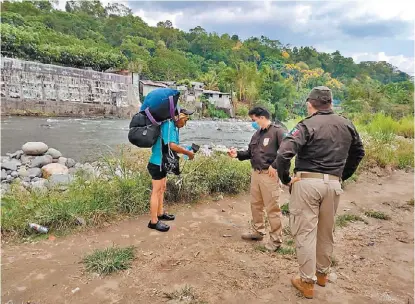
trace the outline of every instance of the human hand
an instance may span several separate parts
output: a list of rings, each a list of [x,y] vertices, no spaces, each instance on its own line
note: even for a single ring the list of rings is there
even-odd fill
[[[187,151],[186,155],[188,156],[190,160],[194,159],[194,157],[195,153],[192,151]]]
[[[294,183],[301,180],[299,177],[296,177],[292,178],[288,185],[289,189],[289,193],[291,194],[293,185]]]
[[[291,178],[291,180],[288,185],[288,186],[292,186],[295,182],[302,180],[298,177],[293,177],[295,178]]]
[[[271,178],[275,178],[277,174],[277,170],[275,169],[271,166],[269,166],[268,173],[268,174]]]
[[[228,155],[232,158],[237,158],[237,152],[236,148],[230,148],[228,151]]]

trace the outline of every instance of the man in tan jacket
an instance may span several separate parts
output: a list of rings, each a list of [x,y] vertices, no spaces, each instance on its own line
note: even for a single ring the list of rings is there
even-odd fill
[[[247,151],[236,151],[236,149],[230,149],[228,153],[231,157],[241,160],[250,160],[253,170],[251,180],[250,192],[251,196],[252,231],[242,234],[242,239],[261,241],[266,233],[264,219],[264,208],[265,208],[270,226],[270,240],[265,246],[267,250],[274,251],[280,247],[282,242],[282,216],[279,204],[280,187],[278,177],[276,171],[276,158],[278,149],[286,130],[270,121],[270,113],[265,109],[261,107],[255,107],[248,113],[252,120],[253,126],[257,131],[253,135]]]

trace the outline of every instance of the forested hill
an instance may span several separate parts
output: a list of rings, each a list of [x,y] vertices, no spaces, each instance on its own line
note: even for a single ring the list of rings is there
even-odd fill
[[[362,62],[356,65],[351,58],[344,57],[337,51],[331,54],[316,51],[313,47],[291,47],[264,36],[242,40],[234,33],[220,35],[208,32],[199,26],[186,32],[173,27],[170,21],[159,22],[156,27],[149,26],[139,17],[133,15],[131,9],[121,4],[110,3],[105,7],[98,1],[67,1],[64,11],[54,9],[51,1],[32,1],[16,2],[2,1],[1,6],[1,27],[2,43],[1,54],[5,56],[75,67],[91,67],[96,70],[104,71],[110,68],[125,68],[135,72],[140,72],[143,78],[155,80],[173,80],[185,83],[195,80],[203,81],[208,89],[237,92],[237,100],[251,105],[260,103],[266,105],[281,119],[296,111],[295,103],[303,98],[307,91],[315,85],[326,85],[332,88],[336,99],[343,102],[345,109],[351,112],[390,110],[393,115],[401,116],[413,112],[413,84],[410,76],[386,62]]]

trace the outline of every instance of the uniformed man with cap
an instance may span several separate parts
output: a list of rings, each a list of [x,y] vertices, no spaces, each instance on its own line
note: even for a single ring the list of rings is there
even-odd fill
[[[325,287],[331,262],[331,257],[333,250],[333,233],[335,221],[335,215],[342,191],[341,180],[346,180],[354,173],[363,157],[365,152],[360,137],[352,123],[347,119],[334,113],[332,109],[332,94],[330,88],[319,86],[312,89],[307,98],[306,102],[309,116],[300,122],[296,126],[284,139],[279,149],[276,162],[278,174],[283,184],[289,185],[291,196],[289,205],[290,213],[290,229],[295,240],[297,257],[299,264],[300,276],[292,279],[292,284],[307,298],[312,298],[314,293],[314,283]],[[294,177],[290,177],[289,171],[291,159],[296,155]]]

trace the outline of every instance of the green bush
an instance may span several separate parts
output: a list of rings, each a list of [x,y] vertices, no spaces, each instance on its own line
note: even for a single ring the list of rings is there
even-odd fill
[[[381,140],[390,141],[395,139],[395,135],[402,136],[406,138],[414,138],[414,116],[407,116],[397,120],[383,113],[378,113],[373,115],[364,114],[354,119],[356,126],[360,131],[364,131],[368,132],[371,136]]]
[[[224,111],[220,109],[216,109],[214,105],[210,104],[207,107],[207,114],[209,117],[216,118],[224,119],[229,118],[229,115]]]
[[[383,168],[388,167],[402,169],[413,168],[414,164],[414,143],[413,139],[414,135],[414,119],[410,115],[399,120],[394,120],[393,118],[382,113],[378,113],[374,115],[366,115],[364,114],[359,117],[355,117],[354,121],[358,130],[361,135],[364,145],[366,154],[359,169],[361,171],[368,168],[379,167]]]
[[[392,168],[405,169],[414,167],[414,143],[412,139],[399,138],[395,138],[395,140],[386,140],[377,138],[363,133],[362,136],[364,143],[365,151],[365,155],[359,168],[359,171],[369,168],[378,167],[384,168],[388,166]]]
[[[246,118],[248,116],[249,110],[247,106],[241,103],[238,103],[236,109],[236,116],[239,117]]]
[[[412,116],[405,116],[407,117],[403,117],[398,123],[397,131],[397,135],[404,136],[402,137],[409,138],[414,138],[414,117]]]

